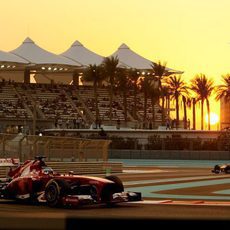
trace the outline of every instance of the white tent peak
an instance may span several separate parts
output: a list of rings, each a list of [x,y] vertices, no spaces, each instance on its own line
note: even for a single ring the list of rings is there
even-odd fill
[[[80,66],[80,65],[72,60],[71,60],[59,55],[57,55],[46,50],[40,47],[36,44],[28,37],[27,37],[21,45],[15,49],[9,52],[16,55],[28,61],[29,63],[41,65],[41,64],[54,65],[63,65]]]
[[[124,43],[122,43],[118,49],[131,49]]]
[[[152,70],[152,65],[156,64],[156,63],[150,60],[143,57],[131,49],[124,43],[120,45],[120,47],[110,56],[117,57],[119,60],[119,66],[121,67],[138,69],[143,70]],[[166,70],[172,72],[178,73],[182,73],[184,72],[174,70],[166,67]]]
[[[23,42],[24,43],[30,43],[35,44],[33,40],[31,38],[27,37]]]
[[[117,56],[119,60],[119,66],[127,68],[132,68],[141,69],[145,70],[152,69],[151,64],[152,66],[152,61],[149,60],[143,57],[132,50],[125,44],[124,43],[117,49],[118,50],[111,55],[112,56]]]
[[[79,63],[84,66],[95,65],[93,64],[100,65],[103,61],[104,57],[90,50],[84,46],[78,41],[75,41],[70,48],[65,51],[65,52],[60,55],[63,56],[78,63]]]
[[[72,45],[71,47],[78,46],[82,46],[84,45],[80,42],[76,40]]]

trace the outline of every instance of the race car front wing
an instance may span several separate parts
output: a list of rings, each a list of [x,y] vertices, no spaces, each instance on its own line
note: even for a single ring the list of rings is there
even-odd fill
[[[62,198],[62,202],[64,206],[75,206],[87,204],[95,204],[97,203],[93,198],[91,195],[67,195]],[[122,192],[118,193],[115,193],[113,194],[109,203],[113,204],[117,203],[133,201],[138,201],[142,200],[142,198],[141,193],[137,192]]]

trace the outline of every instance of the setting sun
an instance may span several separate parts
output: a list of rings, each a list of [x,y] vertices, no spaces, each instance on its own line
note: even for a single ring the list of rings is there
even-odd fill
[[[213,125],[217,124],[219,121],[219,116],[215,113],[211,112],[210,115],[210,124]],[[206,123],[208,123],[208,115],[206,115],[205,118]]]

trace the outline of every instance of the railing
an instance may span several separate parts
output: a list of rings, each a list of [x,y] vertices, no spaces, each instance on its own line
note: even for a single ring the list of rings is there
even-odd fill
[[[108,161],[108,147],[110,143],[110,140],[95,140],[85,139],[70,137],[64,137],[42,136],[34,136],[19,134],[12,135],[8,134],[0,134],[0,158],[6,157],[10,157],[19,158],[21,162],[27,159],[32,159],[38,155],[46,156],[48,161],[86,161],[90,160],[97,161]]]

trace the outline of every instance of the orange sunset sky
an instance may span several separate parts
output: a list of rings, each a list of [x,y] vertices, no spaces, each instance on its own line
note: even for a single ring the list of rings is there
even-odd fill
[[[7,51],[13,50],[20,45],[25,38],[29,36],[38,45],[47,50],[58,54],[63,52],[68,49],[75,40],[79,40],[84,46],[101,55],[107,56],[113,53],[122,43],[126,43],[130,48],[144,57],[156,62],[158,61],[167,62],[167,66],[171,68],[184,71],[183,77],[187,82],[197,74],[202,73],[208,77],[214,79],[216,84],[219,84],[221,76],[230,72],[230,13],[229,15],[230,4],[230,0],[38,0],[0,0],[1,5],[0,10],[1,37],[0,42],[0,50]],[[219,114],[219,104],[213,101],[210,111]]]

